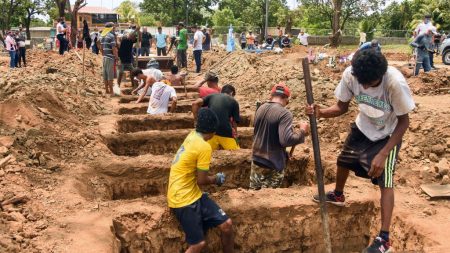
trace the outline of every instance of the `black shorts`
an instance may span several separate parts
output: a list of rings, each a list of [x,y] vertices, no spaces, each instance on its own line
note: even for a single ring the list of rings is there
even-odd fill
[[[190,245],[194,245],[199,243],[204,240],[205,235],[208,229],[219,226],[228,220],[229,218],[225,213],[214,201],[210,199],[206,193],[203,193],[202,197],[193,203],[187,206],[179,208],[171,208],[172,212],[174,213],[178,220],[181,224],[182,228],[186,235],[186,242]]]
[[[364,178],[371,178],[372,182],[373,184],[378,185],[383,188],[393,188],[393,177],[395,170],[395,166],[401,143],[394,147],[390,152],[385,163],[385,168],[382,174],[377,178],[372,178],[368,174],[369,169],[370,171],[372,161],[382,148],[385,146],[389,139],[389,137],[374,142],[367,138],[358,128],[355,123],[351,123],[351,131],[347,137],[342,150],[337,160],[338,167],[349,169],[355,172],[355,175]]]

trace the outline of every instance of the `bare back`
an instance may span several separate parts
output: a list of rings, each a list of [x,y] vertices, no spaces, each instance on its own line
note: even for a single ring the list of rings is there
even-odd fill
[[[171,82],[172,86],[182,86],[183,84],[184,77],[182,75],[178,74],[171,74],[167,76],[167,79]]]

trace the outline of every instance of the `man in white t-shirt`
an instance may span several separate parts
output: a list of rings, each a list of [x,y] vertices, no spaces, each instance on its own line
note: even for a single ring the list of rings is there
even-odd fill
[[[144,96],[150,96],[151,94],[151,89],[147,89],[145,93],[144,92],[143,88],[147,85],[151,86],[156,82],[158,82],[162,80],[164,76],[162,72],[158,69],[152,68],[142,70],[142,69],[138,68],[135,68],[131,71],[131,75],[130,79],[138,81],[138,87],[132,91],[132,94],[137,94],[140,96],[136,102],[137,104],[141,101]]]
[[[309,34],[308,34],[303,31],[302,30],[298,36],[298,38],[301,44],[302,45],[306,47],[308,47],[308,40]]]
[[[196,73],[200,73],[201,69],[202,51],[202,45],[204,41],[205,37],[203,33],[200,28],[201,27],[196,26],[195,25],[193,29],[195,33],[194,35],[193,50],[193,52],[196,65]]]
[[[157,69],[152,69],[142,70],[137,68],[132,71],[132,75],[136,77],[140,81],[145,81],[145,86],[142,91],[136,103],[138,103],[142,100],[145,95],[150,95],[149,107],[148,108],[147,113],[152,114],[157,114],[168,113],[169,101],[172,101],[170,108],[170,112],[174,112],[176,108],[177,98],[175,89],[163,81],[164,77],[161,71]],[[142,85],[136,89],[139,90]]]
[[[426,32],[431,29],[434,32],[436,32],[436,27],[432,25],[431,16],[432,15],[426,14],[422,23],[418,24],[415,30],[415,35],[416,37],[422,34],[428,33]]]
[[[326,194],[326,201],[339,206],[344,206],[344,187],[350,170],[354,171],[356,176],[371,179],[372,183],[379,186],[381,193],[381,231],[372,244],[362,252],[371,253],[386,253],[390,251],[389,231],[394,205],[394,170],[403,136],[409,126],[409,114],[416,107],[405,77],[395,67],[389,67],[386,58],[380,53],[373,50],[364,50],[356,53],[352,61],[352,65],[344,71],[342,79],[335,92],[338,102],[333,106],[326,108],[320,108],[316,105],[306,107],[307,114],[315,113],[316,117],[328,118],[337,117],[347,112],[351,101],[354,96],[359,108],[359,113],[355,122],[351,124],[351,130],[337,159],[337,172],[335,189]],[[314,196],[314,200],[318,201],[318,196]]]

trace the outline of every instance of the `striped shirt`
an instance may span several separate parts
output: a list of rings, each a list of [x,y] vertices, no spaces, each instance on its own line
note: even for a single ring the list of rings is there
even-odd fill
[[[103,50],[103,56],[111,59],[115,59],[113,52],[113,48],[116,46],[116,42],[114,33],[113,32],[109,32],[108,34],[101,39],[101,42]]]

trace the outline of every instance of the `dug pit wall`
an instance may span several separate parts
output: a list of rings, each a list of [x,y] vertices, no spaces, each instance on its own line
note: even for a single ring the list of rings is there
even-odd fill
[[[147,196],[156,196],[166,193],[171,163],[173,159],[173,155],[158,156],[147,155],[137,158],[125,158],[109,157],[95,160],[90,166],[93,170],[94,175],[101,175],[103,184],[102,186],[94,186],[103,189],[93,189],[89,192],[99,192],[98,196],[86,196],[86,197],[106,199],[132,199]],[[202,190],[209,192],[223,191],[227,189],[244,188],[248,188],[249,184],[251,157],[251,150],[242,149],[234,151],[219,150],[214,152],[209,173],[225,172],[226,176],[226,183],[220,187],[214,186],[202,187]],[[285,177],[283,183],[283,187],[288,187],[294,185],[309,185],[315,181],[313,172],[308,166],[309,156],[300,156],[289,161],[285,173]],[[90,174],[83,176],[83,181],[90,177]],[[330,183],[330,178],[325,180]],[[92,187],[95,185],[85,186]]]
[[[138,104],[132,103],[128,104],[120,104],[120,105],[117,111],[117,114],[122,115],[143,115],[147,114],[148,107],[148,103],[140,103]],[[185,102],[183,101],[179,103],[178,102],[175,111],[175,113],[186,113],[191,112],[192,108],[192,102]],[[172,110],[170,105],[169,104],[169,108],[168,111]]]
[[[123,133],[133,133],[141,131],[158,130],[166,130],[181,129],[194,128],[194,119],[192,113],[179,113],[175,114],[145,115],[132,115],[122,116],[117,122],[117,128],[118,132]],[[252,122],[252,115],[245,114],[241,116],[241,121],[238,125],[238,133],[240,128],[241,127],[249,127]]]
[[[104,136],[104,141],[107,146],[115,155],[124,156],[135,156],[149,154],[157,155],[170,154],[174,154],[182,144],[186,137],[193,129],[178,129],[174,130],[168,130],[162,131],[158,130],[137,132],[131,133],[108,134]],[[251,148],[253,140],[253,128],[238,128],[239,136],[239,144],[241,148]],[[170,128],[171,126],[169,121],[162,121],[160,127],[164,124],[168,124],[167,127]],[[192,128],[193,128],[193,122],[188,122],[185,124],[192,124]]]
[[[249,191],[240,189],[217,193],[211,196],[233,221],[235,252],[242,253],[276,253],[280,252],[309,253],[320,253],[325,252],[322,230],[319,205],[310,200],[309,196],[315,191],[316,187],[304,187],[300,188],[276,189],[266,189],[258,191]],[[184,235],[177,221],[167,208],[167,204],[164,198],[147,199],[137,204],[133,203],[126,211],[112,220],[112,232],[115,239],[114,246],[115,252],[135,253],[140,252],[183,252],[188,247],[184,242]],[[349,202],[345,208],[329,205],[329,221],[333,252],[340,253],[359,252],[368,245],[373,227],[374,221],[377,217],[379,209],[375,203],[378,203],[377,194],[373,189],[368,188],[363,193],[350,189],[352,197],[355,201]],[[209,231],[206,238],[206,249],[201,252],[208,253],[222,252],[218,228]],[[402,245],[414,245],[409,248],[401,246],[395,252],[421,252],[420,244],[412,244],[406,243]],[[400,231],[394,237],[406,241],[416,241],[419,236],[409,237]]]

